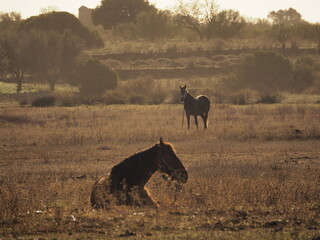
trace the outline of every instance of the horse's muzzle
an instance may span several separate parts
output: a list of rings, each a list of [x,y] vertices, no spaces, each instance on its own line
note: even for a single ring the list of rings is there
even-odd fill
[[[185,184],[187,182],[188,178],[188,173],[186,172],[182,172],[181,174],[180,172],[178,178],[180,183],[183,184]]]

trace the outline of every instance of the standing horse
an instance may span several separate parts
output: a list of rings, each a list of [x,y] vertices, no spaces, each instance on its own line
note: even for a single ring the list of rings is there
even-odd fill
[[[112,199],[119,205],[144,205],[159,206],[152,198],[145,187],[146,184],[155,172],[158,171],[167,175],[173,180],[175,180],[182,184],[186,183],[188,178],[188,174],[184,166],[176,155],[172,144],[164,142],[162,138],[160,138],[160,142],[149,148],[141,152],[135,154],[127,158],[112,168],[109,176],[100,176],[94,184],[92,189],[90,201],[93,208],[105,208],[112,203]]]
[[[188,129],[190,129],[190,115],[193,115],[195,119],[195,123],[198,130],[198,123],[197,116],[200,115],[203,120],[204,124],[204,128],[207,129],[208,119],[208,113],[210,109],[210,101],[207,96],[201,95],[197,96],[196,98],[191,95],[187,89],[185,84],[185,86],[183,87],[179,86],[180,88],[181,99],[184,103],[184,109],[186,114],[188,126]]]

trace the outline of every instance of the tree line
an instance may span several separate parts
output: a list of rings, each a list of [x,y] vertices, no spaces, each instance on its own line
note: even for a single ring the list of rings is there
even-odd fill
[[[258,19],[252,20],[244,18],[237,10],[219,10],[218,6],[214,0],[198,0],[186,1],[180,0],[179,5],[173,10],[160,10],[145,0],[102,0],[100,5],[93,9],[92,14],[92,20],[95,25],[102,25],[105,30],[110,30],[114,33],[125,38],[141,38],[150,39],[184,37],[188,37],[192,36],[199,39],[208,39],[219,38],[223,39],[238,38],[269,38],[278,41],[284,49],[288,40],[295,38],[312,40],[318,42],[320,50],[320,27],[319,23],[315,24],[305,21],[299,12],[292,8],[270,12],[267,19]]]
[[[31,77],[39,81],[44,80],[48,83],[50,90],[54,91],[56,83],[61,80],[79,86],[80,92],[90,94],[99,93],[107,89],[114,89],[117,85],[117,76],[113,71],[96,60],[86,58],[83,53],[85,49],[96,47],[102,47],[104,43],[97,32],[92,31],[83,26],[74,15],[64,12],[49,12],[23,20],[19,14],[14,13],[0,13],[0,78],[10,76],[17,82],[17,92],[22,91],[22,85],[26,76]],[[287,47],[288,40],[296,38],[309,39],[317,42],[320,54],[320,26],[303,20],[301,14],[292,8],[269,12],[268,19],[249,20],[241,16],[240,12],[233,10],[220,10],[214,0],[180,2],[175,11],[166,11],[160,10],[145,0],[102,0],[100,5],[92,11],[93,24],[102,25],[104,29],[122,37],[132,39],[142,38],[152,40],[161,38],[190,37],[197,38],[201,40],[217,38],[225,39],[236,38],[271,38],[280,43],[283,49]],[[297,61],[294,66],[288,63],[289,59],[284,56],[266,53],[257,53],[247,58],[239,68],[237,81],[230,82],[230,86],[238,84],[244,86],[262,86],[267,83],[270,89],[286,90],[290,86],[297,91],[301,91],[312,84],[314,77],[313,71],[317,67],[312,65],[313,60],[307,59]],[[259,78],[260,84],[254,81]],[[272,79],[274,83],[265,78]],[[280,69],[278,73],[275,69]],[[308,82],[304,81],[308,77]]]
[[[98,92],[107,88],[112,89],[116,87],[117,76],[112,70],[98,61],[83,56],[83,50],[95,47],[101,47],[105,44],[96,32],[91,32],[81,24],[77,18],[71,14],[64,12],[50,12],[22,20],[19,14],[11,13],[0,14],[0,41],[0,78],[6,78],[9,76],[17,83],[17,93],[21,91],[24,80],[26,76],[30,77],[39,82],[43,81],[47,82],[51,91],[54,91],[57,82],[62,81],[77,85],[82,93],[91,94],[96,90]],[[85,74],[82,69],[86,70]]]

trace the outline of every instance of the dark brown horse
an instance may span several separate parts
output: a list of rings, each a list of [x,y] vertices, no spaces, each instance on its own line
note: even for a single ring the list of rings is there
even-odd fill
[[[94,208],[107,208],[111,203],[130,205],[144,205],[159,206],[151,197],[145,187],[146,184],[155,172],[158,171],[167,175],[173,180],[175,180],[182,184],[187,182],[188,174],[182,163],[176,155],[173,146],[169,143],[164,142],[162,138],[160,138],[160,142],[151,147],[150,148],[135,154],[127,158],[112,168],[109,175],[99,177],[93,186],[91,194],[91,206]]]
[[[186,114],[188,126],[188,129],[190,129],[190,115],[193,115],[195,119],[195,123],[198,130],[198,123],[197,116],[200,115],[203,120],[204,124],[204,128],[207,129],[208,121],[208,115],[210,108],[210,101],[207,96],[201,95],[197,96],[196,98],[191,95],[187,89],[185,84],[185,86],[183,87],[179,86],[180,88],[181,99],[184,103],[184,109]]]

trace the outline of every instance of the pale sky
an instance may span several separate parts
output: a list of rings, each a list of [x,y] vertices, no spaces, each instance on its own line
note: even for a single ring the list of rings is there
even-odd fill
[[[320,22],[320,0],[215,0],[219,7],[219,10],[226,9],[233,9],[239,11],[242,16],[249,18],[266,18],[270,11],[276,11],[280,9],[287,9],[291,7],[297,10],[301,14],[303,19],[310,22]],[[78,14],[78,8],[83,5],[93,9],[100,4],[101,0],[0,0],[0,12],[9,12],[13,11],[18,12],[22,15],[22,18],[27,18],[33,15],[38,15],[41,11],[41,9],[49,7],[49,6],[54,7],[61,11],[67,11],[77,16]],[[149,0],[150,3],[154,3],[157,8],[170,9],[178,4],[178,0]]]

